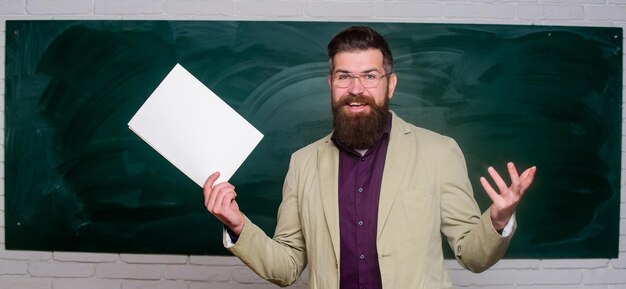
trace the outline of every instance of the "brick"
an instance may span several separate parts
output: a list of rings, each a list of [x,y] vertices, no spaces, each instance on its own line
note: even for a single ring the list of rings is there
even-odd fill
[[[87,262],[100,263],[105,262],[116,262],[120,259],[118,254],[91,253],[66,252],[53,252],[53,259],[57,261],[64,261]]]
[[[371,17],[373,14],[373,4],[369,2],[346,2],[331,1],[327,2],[305,2],[304,10],[306,15],[313,17]]]
[[[197,0],[166,0],[164,7],[166,14],[170,15],[172,14],[199,15],[220,15],[229,16],[234,15],[235,9],[235,2],[228,0],[215,0],[211,1]]]
[[[626,200],[626,184],[624,184],[624,181],[626,181],[626,172],[622,171],[622,172],[620,175],[622,179],[622,183],[620,187],[620,194],[621,200]],[[622,211],[620,211],[620,219],[622,215]],[[626,141],[622,140],[622,143],[626,143]],[[623,165],[623,162],[622,163]]]
[[[44,261],[51,260],[52,256],[52,252],[34,251],[28,251],[6,250],[4,249],[4,245],[0,249],[0,259],[16,260],[37,261]]]
[[[605,259],[555,259],[549,260],[541,260],[541,267],[545,269],[590,269],[607,268],[608,266],[609,260]]]
[[[468,2],[488,2],[507,3],[514,3],[512,4],[519,3],[536,3],[539,1],[535,0],[486,0],[468,0]],[[541,2],[546,2],[542,0]],[[458,1],[456,2],[460,2],[462,1]]]
[[[515,278],[514,274],[515,270],[488,270],[482,273],[478,274],[465,270],[452,270],[454,271],[449,271],[451,279],[455,285],[464,286],[472,286],[477,285],[481,286],[486,285],[513,285]]]
[[[7,260],[0,260],[0,275],[26,275],[27,273],[27,267],[28,269],[27,263],[23,261]]]
[[[100,278],[134,279],[157,280],[161,279],[162,266],[160,265],[129,264],[115,263],[96,264],[96,276]]]
[[[92,264],[76,263],[54,262],[28,262],[28,272],[31,276],[38,277],[90,277],[94,275],[94,265]]]
[[[260,277],[250,269],[246,267],[237,267],[232,270],[232,274],[233,280],[239,283],[246,284],[262,284],[269,283],[269,282]]]
[[[139,263],[162,264],[187,264],[188,260],[188,256],[184,255],[160,255],[138,254],[121,254],[120,257],[123,262],[130,263]]]
[[[274,284],[249,284],[227,283],[219,283],[197,282],[191,282],[189,288],[192,289],[274,289],[281,288]],[[287,287],[289,289],[308,289],[308,286],[294,285]]]
[[[594,269],[592,270],[585,270],[583,273],[583,284],[626,284],[626,270],[620,269]]]
[[[602,6],[585,6],[585,14],[587,20],[609,20],[622,21],[626,21],[626,6],[608,5],[604,5]]]
[[[231,271],[231,267],[217,266],[208,266],[186,265],[177,266],[173,265],[165,267],[163,274],[164,278],[172,280],[204,281],[213,282],[224,282],[230,280]]]
[[[162,0],[95,0],[94,5],[95,9],[93,14],[112,14],[131,15],[135,16],[135,14],[164,14],[164,4]]]
[[[74,278],[69,279],[67,278],[60,278],[52,280],[52,288],[55,289],[113,289],[117,289],[121,288],[121,280],[102,279],[88,278],[90,279]]]
[[[25,14],[25,1],[23,0],[8,0],[6,1],[0,1],[0,15],[21,15]]]
[[[494,265],[489,270],[512,269],[540,269],[540,260],[532,259],[517,259],[513,260],[509,259],[501,260]]]
[[[303,10],[302,3],[297,1],[238,1],[236,5],[236,14],[246,16],[266,16],[289,17],[303,16]]]
[[[626,0],[608,0],[607,3],[607,4],[611,4],[626,5]]]
[[[626,256],[624,256],[625,254],[621,254],[621,258],[616,259],[612,259],[610,262],[611,266],[612,267],[616,269],[626,269]]]
[[[498,285],[492,286],[486,285],[483,285],[479,286],[474,286],[462,287],[462,289],[514,289],[521,288],[513,285]],[[540,288],[535,288],[538,289]]]
[[[195,265],[215,265],[222,266],[220,265],[229,266],[241,266],[245,264],[242,261],[236,257],[232,256],[195,256],[191,255],[190,258],[190,264]]]
[[[52,14],[88,14],[93,12],[93,0],[30,0],[26,2],[26,10],[29,14],[33,15]]]
[[[626,236],[622,235],[620,236],[619,245],[619,252],[626,253]]]
[[[575,4],[604,4],[606,0],[543,0],[540,2],[547,3],[556,3]]]
[[[556,5],[534,4],[523,4],[517,6],[516,12],[519,19],[528,20],[577,20],[584,19],[584,10],[582,5]]]
[[[374,15],[377,17],[395,17],[418,18],[434,18],[443,16],[443,5],[440,3],[420,3],[405,1],[395,1],[391,2],[374,2]]]
[[[122,289],[187,289],[188,287],[186,281],[171,281],[167,280],[153,281],[126,280],[125,280],[122,283]]]
[[[464,4],[458,3],[452,4],[444,4],[444,16],[447,18],[478,18],[501,19],[513,19],[515,16],[515,5],[507,4],[478,4],[480,3]]]
[[[34,278],[30,276],[0,276],[0,288],[21,289],[50,289],[51,287],[52,279],[48,278]]]
[[[607,289],[605,285],[533,285],[523,286],[517,285],[519,286],[515,286],[515,289]]]
[[[538,285],[565,284],[569,284],[573,285],[581,283],[583,277],[582,274],[582,270],[569,270],[547,269],[541,270],[520,270],[516,272],[516,285]]]

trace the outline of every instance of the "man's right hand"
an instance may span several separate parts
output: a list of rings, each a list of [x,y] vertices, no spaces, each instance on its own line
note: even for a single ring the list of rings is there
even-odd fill
[[[243,228],[244,222],[244,218],[235,200],[236,194],[234,186],[227,182],[220,183],[216,185],[213,184],[218,178],[220,174],[218,171],[208,177],[204,185],[204,198],[206,209],[223,223],[234,233],[239,236]]]

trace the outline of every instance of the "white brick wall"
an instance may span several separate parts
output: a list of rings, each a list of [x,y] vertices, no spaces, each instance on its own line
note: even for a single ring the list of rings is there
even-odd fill
[[[5,19],[133,19],[290,20],[373,21],[516,24],[531,24],[626,27],[626,0],[451,0],[439,1],[293,0],[253,1],[249,0],[0,0],[0,55],[5,56]],[[232,257],[73,253],[61,252],[7,251],[0,246],[0,288],[49,289],[220,289],[224,288],[247,289],[278,288],[260,279],[238,260]],[[626,289],[626,184],[622,184],[622,193],[619,258],[612,260],[601,259],[583,260],[504,260],[482,274],[473,274],[461,269],[454,261],[446,261],[456,288],[508,289],[513,288],[572,289],[576,288],[597,289]],[[0,189],[0,244],[4,244],[4,185]],[[4,57],[0,66],[0,100],[4,103]],[[307,288],[306,273],[292,288]],[[0,179],[4,182],[4,154],[0,154]],[[626,179],[626,166],[622,165],[622,180]],[[1,117],[0,126],[4,131],[4,117]],[[4,139],[0,137],[0,147],[4,149]],[[4,112],[4,105],[0,105],[0,111]],[[625,121],[623,127],[626,135]]]

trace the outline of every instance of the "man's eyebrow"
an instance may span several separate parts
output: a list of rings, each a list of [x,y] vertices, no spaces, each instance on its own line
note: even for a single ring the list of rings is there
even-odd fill
[[[335,70],[334,73],[347,73],[360,74],[365,73],[378,72],[378,69],[376,68],[372,68],[359,72],[351,72],[347,70],[339,69]]]

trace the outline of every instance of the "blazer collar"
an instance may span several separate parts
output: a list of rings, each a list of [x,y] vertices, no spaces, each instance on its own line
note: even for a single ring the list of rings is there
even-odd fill
[[[338,175],[339,151],[330,139],[330,134],[318,149],[318,168],[317,168],[320,192],[322,201],[322,206],[329,231],[337,264],[339,264],[339,254],[340,242],[338,202]]]
[[[411,164],[407,161],[406,156],[411,154],[411,150],[416,148],[415,144],[411,144],[409,136],[413,133],[406,122],[399,118],[396,114],[392,112],[392,126],[389,144],[387,151],[380,192],[379,203],[377,226],[377,239],[379,238],[398,194],[404,175],[408,168]]]

